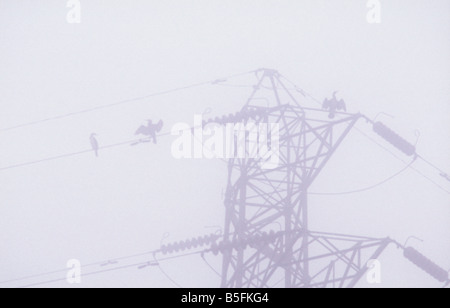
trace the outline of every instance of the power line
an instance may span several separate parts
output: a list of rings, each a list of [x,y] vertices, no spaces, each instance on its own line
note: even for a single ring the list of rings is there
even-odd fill
[[[183,287],[179,284],[171,277],[164,271],[155,255],[154,254],[154,258],[158,265],[158,267],[162,274],[175,285],[179,288],[181,288]]]
[[[88,153],[90,153],[94,150],[90,149],[88,150],[84,150],[60,155],[46,158],[38,160],[31,161],[23,163],[12,165],[5,167],[0,168],[0,171],[4,171],[17,168],[33,165],[45,162],[62,159],[65,158],[76,156]],[[131,140],[127,141],[99,147],[99,150],[101,150],[113,148],[125,145],[129,145],[134,142],[138,142],[142,139],[133,139],[135,140]]]
[[[417,157],[415,157],[413,161],[409,163],[406,167],[399,172],[378,184],[372,186],[367,188],[362,189],[349,192],[335,193],[315,193],[318,194],[327,195],[346,194],[359,192],[369,190],[381,185],[392,179],[400,174],[409,168],[413,168],[415,170],[411,165],[416,161]],[[187,254],[170,257],[157,260],[155,255],[157,251],[153,252],[154,256],[153,257],[157,264],[156,264],[164,275],[177,286],[182,287],[175,281],[163,270],[158,261],[162,261],[175,258],[201,253],[203,253],[209,250],[206,250],[202,252],[187,253]],[[68,157],[76,155],[80,155],[88,152],[92,152],[92,150],[87,150],[74,153],[53,157],[38,161],[21,164],[8,167],[11,168],[17,168],[19,167],[46,161]],[[99,271],[91,272],[84,275],[85,276],[95,275],[107,272],[128,268],[150,264],[150,262],[145,262],[121,266],[117,266],[113,268],[108,269]],[[49,281],[40,282],[24,286],[25,287],[29,287],[52,283],[65,280],[67,278],[59,278],[61,279],[47,280]],[[133,140],[110,145],[99,148],[103,149],[115,147],[131,143],[131,142],[142,141],[142,139],[137,140]],[[114,263],[109,263],[113,260],[109,260],[107,265]],[[205,262],[209,265],[208,263],[202,255]],[[158,136],[166,135],[162,134]],[[67,272],[67,269],[63,270]]]
[[[84,274],[83,275],[84,277],[89,276],[95,275],[103,273],[108,272],[125,269],[133,267],[138,267],[148,262],[142,262],[140,263],[139,263],[128,265],[103,270],[99,271],[92,272]],[[49,280],[21,286],[18,288],[27,288],[39,286],[47,284],[59,282],[68,280],[66,279],[68,278],[56,278],[58,279]]]
[[[186,86],[175,88],[168,90],[154,93],[139,97],[124,100],[108,104],[98,106],[81,110],[59,115],[38,120],[20,124],[0,129],[0,132],[8,131],[29,126],[31,126],[46,122],[52,121],[87,113],[114,107],[125,104],[140,101],[145,99],[172,93],[181,91],[206,85],[214,85],[231,78],[242,76],[254,72],[253,70],[249,72],[241,73],[209,81],[197,83]]]
[[[218,277],[222,278],[222,275],[207,261],[204,255],[205,254],[201,254],[201,257],[203,260],[207,265]]]
[[[93,149],[88,149],[75,152],[50,157],[32,161],[21,163],[0,168],[0,172],[8,170],[37,164],[60,159],[76,156],[93,152]],[[138,139],[134,139],[126,141],[108,145],[99,147],[98,150],[102,150],[109,149],[126,145],[135,145],[141,143],[146,138],[142,138]],[[157,135],[157,137],[163,137],[171,135],[171,132],[166,132]],[[224,159],[219,159],[224,163],[228,164],[228,162]],[[189,131],[197,127],[192,127],[190,128],[183,131]],[[198,139],[194,134],[194,138]],[[207,149],[212,150],[208,146]]]
[[[381,148],[392,155],[394,157],[405,164],[407,164],[406,162],[380,143],[375,140],[358,128],[354,127],[355,130],[362,135]],[[433,184],[438,188],[448,194],[450,194],[450,191],[446,189],[436,182],[411,165],[407,167],[410,168],[418,174]],[[319,100],[310,94],[299,87],[294,83],[285,77],[281,75],[282,79],[283,78],[292,85],[300,91],[305,95],[309,97],[315,102],[320,105],[323,104]],[[418,154],[417,157],[419,158],[441,173],[441,177],[442,176],[446,177],[450,182],[450,176],[435,165],[430,162]]]
[[[212,251],[212,248],[207,248],[203,250],[185,253],[161,258],[157,258],[155,254],[162,253],[161,249],[154,250],[142,253],[115,258],[111,258],[101,261],[95,262],[81,266],[81,269],[83,269],[95,266],[105,266],[117,264],[120,261],[145,256],[152,255],[154,260],[152,261],[142,261],[142,262],[124,266],[117,266],[111,269],[99,271],[91,272],[87,274],[83,274],[83,276],[87,276],[120,269],[131,267],[141,267],[150,265],[155,266],[159,266],[162,273],[177,286],[181,288],[181,286],[170,277],[160,266],[159,262],[175,259],[182,257],[200,254],[202,258],[214,272],[220,276],[220,274],[205,260],[204,254]],[[4,281],[0,281],[0,285],[8,283],[17,282],[25,280],[47,276],[64,272],[65,273],[71,269],[67,268],[47,272]],[[66,280],[66,278],[59,278],[22,286],[22,288],[62,281]],[[235,235],[237,233],[231,233],[231,235]]]
[[[159,250],[155,250],[153,251],[121,257],[105,260],[84,265],[83,264],[81,268],[86,268],[101,265],[101,266],[105,266],[111,264],[115,264],[111,262],[114,262],[134,258],[151,254],[158,252],[159,252]],[[37,278],[50,275],[68,271],[68,268],[63,268],[65,269],[61,269],[43,273],[17,278],[4,281],[0,281],[0,285],[15,282],[21,281],[34,278]]]
[[[28,126],[30,126],[49,121],[56,120],[72,116],[95,111],[116,106],[141,100],[153,97],[180,91],[209,84],[214,84],[219,85],[228,79],[256,72],[254,71],[250,71],[244,73],[236,74],[206,82],[203,82],[159,92],[139,97],[99,106],[74,112],[47,118],[1,129],[0,131],[6,131]],[[0,168],[0,171],[31,165],[44,162],[84,154],[93,151],[89,149],[77,152],[70,153],[38,160]],[[320,101],[284,76],[280,75],[283,78],[303,94],[307,96],[320,105],[321,105]],[[441,169],[420,155],[418,157],[435,169],[440,172],[440,174],[450,181],[450,177]],[[404,163],[404,161],[363,132],[357,128],[354,128],[360,133],[370,140],[390,153],[395,157]],[[101,147],[100,149],[104,149],[116,147],[131,143],[141,141],[140,140],[133,140]],[[417,169],[410,167],[419,174],[436,185],[441,189],[448,193],[450,193],[434,181],[417,170]]]
[[[368,135],[361,130],[359,128],[355,127],[356,131],[367,138],[367,139],[375,144],[387,152],[395,158],[405,164],[407,164],[406,162],[394,153],[373,138]],[[411,165],[409,168],[416,172],[416,173],[424,178],[433,184],[438,188],[444,192],[450,195],[450,191],[446,189],[436,182],[429,177],[424,174],[419,170]],[[418,155],[417,154],[418,158],[422,158]]]
[[[87,273],[82,275],[83,277],[96,275],[104,273],[109,272],[126,269],[134,267],[137,268],[144,265],[148,265],[149,261],[142,261],[144,262],[135,263],[127,265],[119,266],[113,268],[96,271]],[[44,281],[34,283],[26,285],[21,286],[18,288],[27,288],[39,286],[59,282],[66,281],[67,279],[65,276],[64,278],[60,278]],[[199,254],[204,253],[209,251],[209,249],[206,250],[193,252],[192,252],[174,256],[164,257],[166,258],[157,259],[158,262],[170,260]],[[169,276],[165,276],[170,280],[173,280]],[[65,269],[66,273],[69,269]],[[156,253],[155,251],[151,253]]]
[[[429,177],[427,176],[417,169],[413,167],[410,168],[420,175],[426,179],[437,187],[444,192],[448,194],[450,194],[450,191],[445,188]]]
[[[289,79],[282,75],[279,76],[284,79],[288,82],[297,90],[305,96],[307,96],[311,98],[312,100],[320,105],[322,105],[322,102],[321,102],[316,98],[309,93],[304,90],[298,86],[293,82],[289,80]]]
[[[163,258],[159,259],[156,258],[156,254],[161,252],[161,249],[158,249],[141,253],[124,256],[121,257],[111,258],[101,261],[91,263],[81,266],[82,269],[91,267],[96,266],[105,266],[117,264],[119,260],[120,261],[150,255],[152,255],[156,262],[168,260],[175,258],[179,256],[184,256],[192,254],[202,253],[203,258],[203,254],[210,251],[210,248],[197,252],[189,253],[182,255],[177,255]],[[10,280],[0,281],[0,285],[8,283],[16,282],[34,278],[37,278],[50,275],[68,271],[68,268],[62,268],[64,269],[55,270],[38,274],[31,275],[23,277],[11,279]],[[140,265],[138,266],[145,265],[152,262],[143,262],[138,264]]]
[[[441,176],[448,177],[448,174],[440,168],[438,167],[434,164],[430,162],[430,161],[419,155],[418,157],[427,164],[439,172]]]
[[[408,165],[398,172],[382,181],[376,184],[369,186],[365,188],[349,191],[343,192],[336,192],[320,193],[316,193],[312,192],[307,194],[314,195],[325,195],[329,196],[344,195],[359,193],[371,190],[383,185],[396,177],[400,175],[410,168],[412,165],[417,159],[417,157],[415,157]]]

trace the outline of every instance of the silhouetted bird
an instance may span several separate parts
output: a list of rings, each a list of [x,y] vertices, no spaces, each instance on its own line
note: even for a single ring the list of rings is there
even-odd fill
[[[90,137],[90,141],[92,148],[95,153],[96,157],[98,157],[99,144],[98,143],[97,139],[95,137],[98,135],[94,133],[92,133]]]
[[[157,124],[153,124],[152,120],[147,120],[147,125],[141,125],[137,130],[135,134],[136,135],[142,135],[150,137],[150,140],[152,140],[155,145],[157,142],[156,137],[156,133],[161,131],[161,130],[163,126],[163,122],[161,119]]]
[[[334,91],[332,99],[328,99],[326,98],[323,103],[322,108],[330,111],[329,118],[332,119],[335,117],[337,111],[342,110],[345,112],[347,111],[345,102],[343,99],[339,100],[337,99],[336,95],[338,91]]]

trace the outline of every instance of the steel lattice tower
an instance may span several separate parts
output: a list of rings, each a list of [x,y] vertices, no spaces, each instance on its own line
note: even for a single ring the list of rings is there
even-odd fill
[[[367,270],[367,261],[378,257],[391,240],[387,239],[378,239],[317,232],[311,231],[308,225],[308,189],[320,173],[360,117],[359,114],[338,113],[336,118],[330,119],[325,110],[302,107],[282,81],[279,74],[275,70],[262,69],[256,86],[243,111],[258,109],[261,116],[260,121],[266,123],[278,123],[280,127],[280,165],[271,171],[262,169],[257,159],[230,159],[228,166],[228,184],[225,202],[226,213],[225,218],[224,241],[231,249],[223,250],[222,287],[350,287],[354,286]],[[260,235],[278,228],[282,236],[276,237],[273,241],[247,247],[231,244],[241,242],[251,237]],[[275,106],[258,106],[254,104],[258,99],[257,95],[261,90],[270,91],[271,99],[276,102]]]

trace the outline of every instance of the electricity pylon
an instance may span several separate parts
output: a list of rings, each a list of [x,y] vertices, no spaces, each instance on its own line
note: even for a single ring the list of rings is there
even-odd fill
[[[258,114],[260,123],[279,123],[279,165],[273,169],[263,169],[258,159],[233,158],[228,161],[228,184],[225,202],[226,213],[223,241],[229,249],[222,250],[223,258],[221,286],[233,288],[248,287],[353,287],[367,270],[367,261],[378,257],[391,240],[312,232],[308,225],[308,189],[317,177],[358,120],[362,115],[337,112],[335,118],[330,120],[328,111],[302,106],[282,81],[279,74],[275,70],[261,69],[257,85],[241,113]],[[232,243],[241,243],[247,239],[270,231],[276,228],[280,229],[282,236],[270,241],[263,241],[258,245],[247,247]],[[258,96],[263,90],[272,97],[262,99],[275,101],[274,106],[261,106],[255,103],[262,100]]]
[[[373,125],[373,131],[406,155],[417,159],[416,147],[381,122],[375,122],[360,114],[347,114],[344,101],[328,101],[323,104],[323,109],[309,108],[299,103],[282,81],[279,73],[273,70],[263,69],[257,71],[258,82],[243,109],[239,113],[203,121],[202,127],[211,123],[226,125],[226,131],[231,133],[226,139],[227,145],[233,144],[226,152],[233,151],[236,155],[228,161],[228,183],[225,199],[225,222],[222,242],[218,234],[190,239],[161,246],[161,253],[166,254],[208,246],[202,253],[223,254],[221,281],[222,288],[308,287],[355,287],[371,266],[376,273],[377,263],[370,261],[378,258],[388,245],[392,243],[403,250],[406,258],[446,286],[450,285],[449,273],[412,247],[405,247],[390,238],[377,238],[312,231],[309,226],[308,203],[308,192],[309,188],[359,119],[363,118]],[[275,154],[278,159],[276,165],[269,156],[259,152]],[[306,94],[296,87],[292,90]],[[215,149],[222,148],[219,141]],[[258,102],[266,102],[263,107]],[[261,136],[265,145],[261,146]],[[255,133],[256,126],[260,130]]]

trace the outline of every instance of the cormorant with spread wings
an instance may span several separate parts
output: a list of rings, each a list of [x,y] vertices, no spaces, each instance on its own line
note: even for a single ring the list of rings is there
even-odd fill
[[[336,116],[336,112],[341,110],[345,112],[347,111],[345,101],[342,99],[338,100],[336,96],[337,92],[336,90],[333,94],[333,98],[331,99],[326,98],[323,103],[322,108],[330,111],[329,118],[332,119]]]
[[[153,124],[152,120],[147,120],[147,125],[141,125],[137,130],[135,134],[136,135],[143,135],[149,137],[149,141],[152,140],[155,145],[157,143],[156,134],[156,133],[160,132],[163,126],[163,122],[161,119],[157,124]]]

